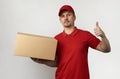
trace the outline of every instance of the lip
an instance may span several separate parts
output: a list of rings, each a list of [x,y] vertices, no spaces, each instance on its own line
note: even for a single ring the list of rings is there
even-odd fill
[[[65,21],[64,23],[69,23],[69,21]]]

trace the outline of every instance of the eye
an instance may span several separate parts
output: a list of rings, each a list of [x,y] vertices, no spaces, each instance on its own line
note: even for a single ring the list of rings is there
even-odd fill
[[[63,18],[65,16],[63,15],[59,16]]]
[[[71,16],[70,12],[68,15],[69,16]]]

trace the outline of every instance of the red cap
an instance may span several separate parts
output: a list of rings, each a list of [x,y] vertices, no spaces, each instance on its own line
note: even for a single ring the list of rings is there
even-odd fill
[[[58,14],[60,16],[63,11],[69,11],[73,13],[73,15],[74,13],[75,15],[74,10],[70,5],[65,5],[61,7]]]

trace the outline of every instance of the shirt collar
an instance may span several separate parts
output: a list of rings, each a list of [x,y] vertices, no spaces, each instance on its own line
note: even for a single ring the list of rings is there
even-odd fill
[[[71,34],[66,34],[64,30],[62,33],[64,37],[69,36],[75,36],[77,34],[78,30],[78,28],[77,27],[73,27],[75,28]]]

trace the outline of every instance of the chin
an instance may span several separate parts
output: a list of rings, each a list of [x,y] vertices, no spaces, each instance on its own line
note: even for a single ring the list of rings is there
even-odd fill
[[[64,27],[68,28],[73,26],[71,25],[67,25],[65,26]]]
[[[72,26],[67,24],[65,25],[63,26],[65,27],[70,27]]]
[[[72,27],[70,26],[63,26],[66,28]]]

